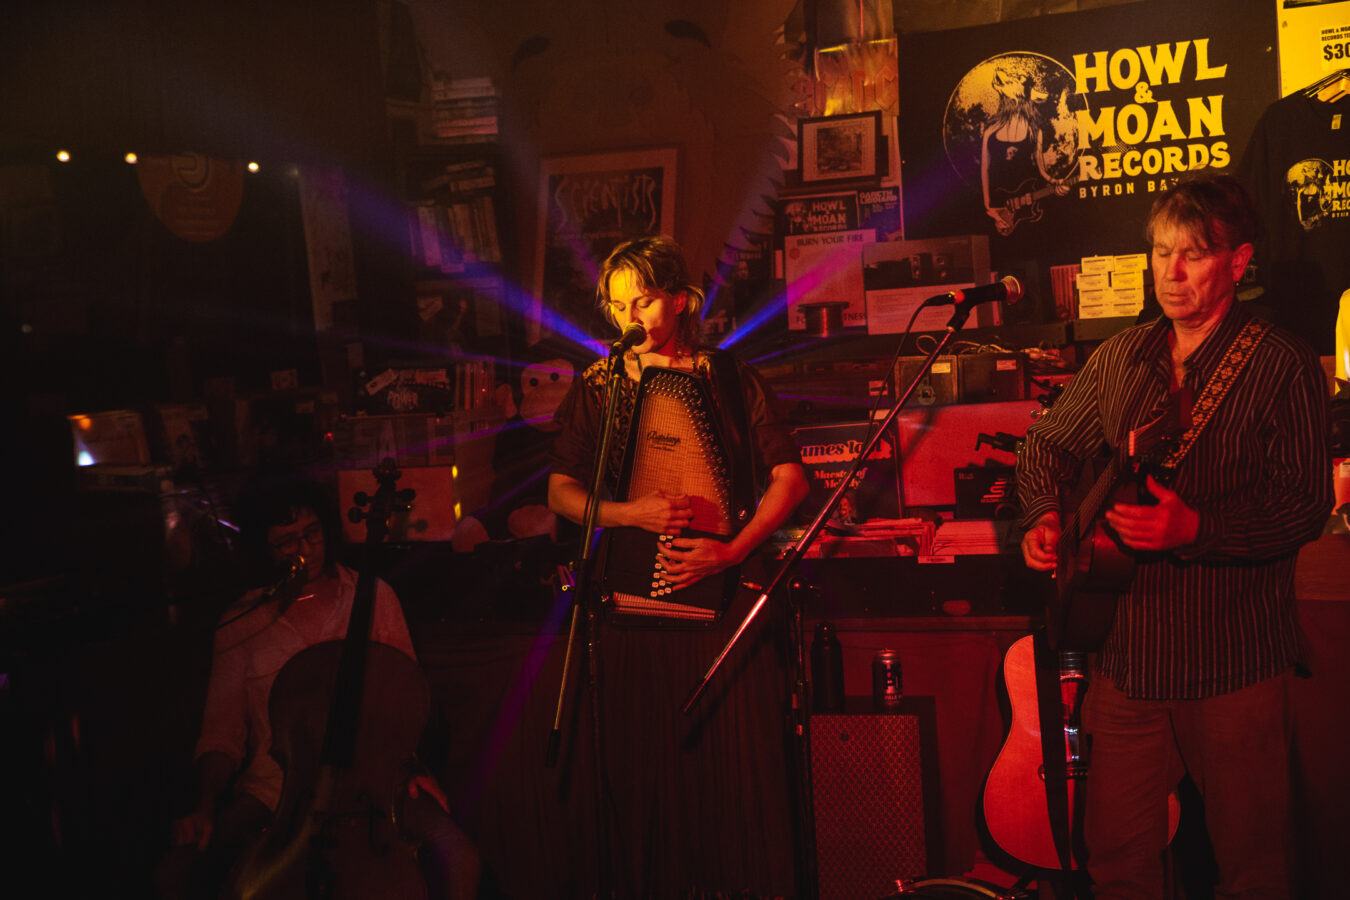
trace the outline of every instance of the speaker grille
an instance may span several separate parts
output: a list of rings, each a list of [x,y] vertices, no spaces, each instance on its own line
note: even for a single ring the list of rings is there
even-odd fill
[[[814,803],[818,880],[821,900],[865,900],[895,893],[897,879],[918,877],[927,873],[929,857],[920,716],[913,715],[820,715],[811,717],[812,790]]]

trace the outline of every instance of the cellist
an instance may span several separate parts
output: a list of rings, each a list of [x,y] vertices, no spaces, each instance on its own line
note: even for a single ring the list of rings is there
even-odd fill
[[[164,898],[215,897],[244,846],[270,823],[282,793],[284,773],[272,755],[268,697],[277,674],[296,653],[321,642],[341,640],[345,636],[358,576],[327,551],[336,541],[336,515],[322,487],[305,479],[257,479],[241,493],[237,513],[244,550],[284,575],[279,587],[249,591],[223,614],[214,637],[213,659],[200,735],[195,748],[196,806],[172,824],[174,849],[159,868],[156,881]],[[481,864],[475,846],[450,817],[444,792],[430,773],[410,772],[404,827],[422,846],[420,858],[430,897],[469,900],[476,895]],[[398,599],[388,584],[377,580],[370,640],[396,648],[416,660],[411,638]]]

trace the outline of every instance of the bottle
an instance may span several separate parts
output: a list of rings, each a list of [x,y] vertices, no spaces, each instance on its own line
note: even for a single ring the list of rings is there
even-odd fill
[[[823,621],[816,625],[811,651],[811,682],[812,710],[816,713],[838,713],[844,710],[844,686],[842,648],[831,623]]]

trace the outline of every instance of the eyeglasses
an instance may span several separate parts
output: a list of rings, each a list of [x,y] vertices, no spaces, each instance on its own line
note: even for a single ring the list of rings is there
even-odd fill
[[[324,530],[322,525],[316,522],[308,526],[297,535],[289,536],[270,544],[273,550],[281,554],[288,555],[297,553],[300,548],[300,543],[302,539],[310,549],[316,547],[324,542]]]

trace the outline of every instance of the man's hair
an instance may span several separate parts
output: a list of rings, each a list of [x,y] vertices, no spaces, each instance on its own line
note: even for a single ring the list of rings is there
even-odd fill
[[[659,235],[633,239],[619,244],[602,264],[597,286],[597,302],[605,317],[617,326],[610,310],[610,279],[615,273],[626,270],[633,272],[638,286],[647,291],[656,291],[673,297],[682,293],[686,296],[686,306],[679,316],[677,332],[689,348],[699,346],[701,333],[700,311],[705,299],[704,291],[691,281],[682,248],[671,238]]]
[[[1262,232],[1261,219],[1249,195],[1239,182],[1231,176],[1205,173],[1184,178],[1155,199],[1145,227],[1146,240],[1152,245],[1156,229],[1163,224],[1176,227],[1203,241],[1207,248],[1233,250],[1245,243],[1255,244]]]
[[[293,524],[304,509],[314,512],[324,530],[326,567],[330,572],[335,571],[339,538],[336,508],[329,491],[307,475],[289,471],[258,472],[241,488],[235,504],[235,522],[239,528],[240,543],[249,558],[248,563],[264,573],[271,570],[271,549],[267,538],[271,527]]]

